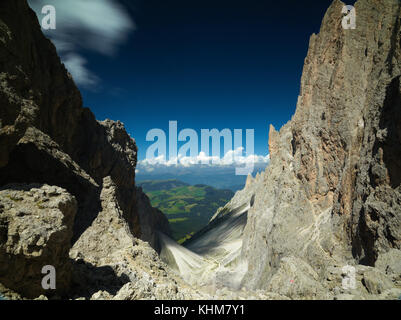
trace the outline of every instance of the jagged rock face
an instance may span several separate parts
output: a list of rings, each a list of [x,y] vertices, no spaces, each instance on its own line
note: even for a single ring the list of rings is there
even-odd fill
[[[44,185],[18,185],[7,185],[5,190],[0,190],[0,282],[7,287],[12,288],[28,298],[35,298],[46,292],[41,286],[42,278],[46,275],[42,275],[42,268],[47,265],[53,265],[56,269],[56,290],[50,293],[61,295],[65,295],[69,289],[72,267],[69,257],[69,249],[73,231],[73,223],[77,208],[76,199],[63,189]]]
[[[100,195],[101,205],[101,210],[89,228],[88,227],[76,242],[71,250],[71,257],[75,259],[82,258],[86,261],[94,265],[106,265],[112,262],[116,263],[119,261],[113,255],[121,255],[120,251],[132,247],[136,240],[130,232],[127,221],[123,218],[123,212],[119,203],[116,190],[116,186],[110,177],[106,177],[103,182],[103,187]]]
[[[167,267],[159,258],[156,253],[148,244],[136,238],[131,234],[128,224],[125,219],[117,196],[116,187],[110,177],[106,177],[103,182],[103,188],[100,196],[102,210],[90,226],[74,245],[70,252],[70,256],[76,263],[76,268],[74,274],[74,283],[77,292],[89,298],[98,299],[132,300],[137,299],[186,299],[199,297],[182,282],[178,285],[180,280],[167,272]],[[99,288],[98,282],[102,284]]]
[[[138,216],[135,209],[135,188],[134,184],[137,149],[134,141],[129,137],[121,123],[108,120],[98,123],[89,109],[82,108],[81,96],[72,79],[62,64],[52,43],[42,35],[36,16],[25,1],[3,1],[0,5],[1,21],[0,27],[1,37],[0,56],[1,66],[0,115],[1,121],[0,142],[0,184],[15,182],[36,182],[62,186],[75,195],[79,203],[75,240],[88,225],[87,221],[93,220],[93,214],[96,210],[96,184],[101,185],[104,176],[111,176],[117,185],[125,216],[135,234],[140,235]],[[64,178],[68,173],[70,167],[80,167],[80,172],[74,179]],[[58,152],[50,152],[48,146],[40,145],[36,138],[37,133]],[[30,130],[39,131],[29,137],[27,142],[25,138]],[[88,195],[92,196],[90,208],[86,207]]]
[[[145,197],[141,193],[137,196],[135,184],[135,170],[137,159],[137,148],[135,142],[126,132],[122,123],[108,120],[98,122],[90,110],[82,107],[82,98],[71,76],[62,64],[54,46],[42,33],[36,16],[25,0],[3,0],[0,4],[0,187],[12,183],[36,183],[62,187],[77,201],[77,211],[73,224],[72,244],[83,241],[82,236],[104,210],[104,195],[110,183],[114,185],[113,198],[118,205],[119,217],[124,220],[128,229],[127,233],[134,237],[142,237],[157,248],[156,229],[169,233],[167,218],[160,212],[154,209],[145,201],[136,201]],[[10,280],[10,288],[26,294],[26,290]],[[66,241],[58,244],[64,246],[61,250],[69,250],[71,244]],[[31,258],[24,253],[20,258],[22,262]],[[2,262],[2,266],[11,270],[12,266]],[[2,238],[0,246],[4,246],[7,240]],[[105,177],[109,177],[106,186],[103,185]],[[50,259],[57,266],[64,258],[58,262]],[[58,231],[58,225],[55,220],[54,228]],[[33,210],[32,214],[42,214]],[[20,220],[12,220],[16,223]]]
[[[313,268],[320,281],[326,277],[330,265],[360,264],[374,266],[378,257],[391,249],[397,252],[401,249],[401,222],[400,191],[401,159],[400,155],[401,131],[401,89],[400,85],[401,65],[400,49],[401,3],[397,0],[359,0],[355,5],[357,16],[357,29],[344,30],[341,25],[343,2],[335,0],[327,11],[319,35],[312,35],[301,81],[301,89],[295,116],[278,132],[271,127],[269,141],[271,162],[263,176],[264,181],[255,194],[255,205],[249,211],[242,254],[248,259],[248,272],[243,281],[244,285],[254,288],[266,288],[273,285],[274,274],[293,259],[301,259]]]
[[[122,123],[108,120],[98,123],[89,109],[83,108],[81,96],[70,75],[62,64],[52,43],[42,35],[36,16],[25,1],[15,1],[7,0],[0,3],[0,124],[0,185],[16,182],[46,183],[63,187],[76,197],[79,205],[74,231],[74,242],[90,224],[101,207],[99,197],[103,177],[110,176],[116,185],[120,204],[124,215],[134,235],[140,236],[141,232],[138,210],[136,206],[135,175],[135,168],[137,160],[137,148],[135,142],[126,132]],[[158,214],[156,220],[161,218],[160,225],[167,222],[163,215]]]
[[[41,182],[40,188],[24,187],[15,191],[10,185],[0,192],[0,290],[4,293],[2,283],[26,297],[41,295],[39,268],[52,263],[63,278],[56,282],[61,291],[68,289],[71,277],[72,286],[68,294],[95,299],[128,299],[249,298],[256,292],[258,298],[330,298],[341,299],[364,298],[395,298],[401,294],[400,262],[401,250],[401,143],[400,33],[401,5],[398,0],[360,0],[356,3],[357,29],[343,30],[341,26],[343,2],[335,0],[325,16],[320,33],[311,37],[309,51],[305,63],[297,109],[293,119],[278,132],[271,128],[269,142],[271,161],[266,171],[255,179],[248,179],[246,188],[235,196],[225,209],[218,211],[202,234],[194,238],[192,245],[208,239],[207,233],[213,233],[220,242],[218,228],[236,218],[235,213],[241,214],[239,228],[228,228],[228,236],[235,236],[235,250],[210,250],[210,258],[222,257],[223,267],[216,275],[216,282],[251,289],[235,293],[223,287],[207,295],[195,291],[171,273],[149,245],[135,238],[141,236],[157,249],[156,227],[168,233],[168,222],[160,212],[150,207],[148,199],[134,184],[137,147],[118,121],[97,122],[89,109],[82,108],[82,99],[71,77],[61,63],[54,47],[42,34],[36,17],[24,0],[1,0],[0,6],[0,184]],[[351,290],[341,289],[344,265],[355,265],[356,287]],[[71,235],[73,247],[68,258]]]

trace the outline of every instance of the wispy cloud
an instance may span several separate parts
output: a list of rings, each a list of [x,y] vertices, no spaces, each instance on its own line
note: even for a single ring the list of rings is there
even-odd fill
[[[128,36],[135,28],[134,23],[119,2],[114,0],[29,0],[29,4],[37,14],[40,22],[44,16],[41,13],[43,6],[51,4],[56,8],[57,26],[56,30],[48,30],[44,32],[54,43],[64,63],[78,85],[86,87],[93,87],[98,84],[99,78],[92,72],[88,69],[86,59],[81,55],[81,50],[90,50],[100,54],[110,56],[116,54],[119,46],[126,40]]]
[[[68,53],[64,58],[64,63],[66,67],[73,76],[75,81],[79,84],[85,87],[94,87],[99,82],[99,78],[87,69],[86,65],[87,61],[81,56],[73,53]]]

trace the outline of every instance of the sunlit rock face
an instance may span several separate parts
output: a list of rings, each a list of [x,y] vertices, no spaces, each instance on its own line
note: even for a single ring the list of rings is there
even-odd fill
[[[313,281],[325,283],[330,267],[362,264],[373,267],[381,256],[398,255],[401,248],[401,201],[400,185],[401,163],[400,151],[401,133],[401,98],[400,2],[396,0],[373,1],[361,0],[356,3],[357,29],[342,29],[342,2],[334,1],[325,15],[319,34],[311,36],[308,53],[305,62],[296,112],[291,121],[278,132],[272,127],[269,142],[271,161],[255,194],[255,204],[249,211],[242,252],[242,256],[248,261],[248,270],[243,282],[246,287],[271,289],[279,275],[298,259],[313,269],[313,275],[305,271]],[[397,267],[386,268],[380,263],[380,268],[383,272]],[[319,292],[310,291],[309,297],[319,296]],[[333,288],[325,289],[331,295],[336,295]],[[301,292],[294,291],[292,296],[302,296]],[[394,259],[387,259],[388,263],[394,263]]]
[[[217,212],[208,225],[184,245],[197,255],[190,259],[186,251],[176,247],[165,254],[183,275],[191,274],[195,268],[199,274],[195,281],[214,286],[270,292],[297,299],[395,299],[401,292],[400,258],[401,250],[401,153],[401,88],[400,84],[401,68],[400,46],[401,4],[398,0],[360,0],[355,4],[357,29],[344,29],[342,25],[344,3],[335,0],[326,13],[319,34],[311,36],[303,73],[299,98],[295,115],[279,132],[271,126],[269,137],[270,166],[255,178],[248,177],[244,190],[238,192],[227,206]],[[352,278],[352,286],[345,285]]]
[[[72,269],[72,264],[69,258],[69,249],[73,231],[73,223],[77,209],[77,204],[75,198],[62,188],[40,185],[13,184],[0,191],[0,282],[4,285],[17,291],[29,298],[35,298],[45,293],[42,283],[42,267],[50,265],[56,269],[56,281],[57,285],[54,292],[60,295],[65,295],[69,291]]]

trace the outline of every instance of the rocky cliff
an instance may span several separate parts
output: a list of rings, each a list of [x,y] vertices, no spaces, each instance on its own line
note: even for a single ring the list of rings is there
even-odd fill
[[[341,292],[341,285],[329,280],[345,265],[354,266],[363,279],[364,271],[377,272],[376,279],[390,278],[393,286],[400,286],[401,246],[401,148],[401,89],[400,85],[401,65],[401,3],[397,0],[359,0],[355,5],[357,16],[357,29],[343,29],[341,25],[343,2],[335,0],[326,13],[319,33],[311,36],[301,82],[301,87],[295,116],[278,132],[271,126],[269,144],[271,161],[255,193],[254,206],[248,211],[248,221],[244,231],[242,255],[248,262],[248,269],[242,284],[250,288],[268,289],[292,297],[323,297],[327,295],[348,294],[359,296],[372,291],[367,279],[358,282],[358,293]]]
[[[210,224],[182,248],[164,235],[159,243],[157,230],[168,234],[168,223],[161,212],[151,207],[148,198],[135,186],[136,144],[125,131],[122,123],[110,121],[98,122],[88,108],[83,108],[80,94],[49,40],[44,37],[35,15],[24,0],[2,0],[0,7],[0,293],[13,298],[35,298],[42,294],[64,298],[121,299],[260,298],[269,299],[395,299],[401,295],[401,32],[401,3],[397,0],[359,0],[356,4],[357,28],[345,30],[341,27],[343,2],[334,0],[323,20],[320,33],[311,37],[301,82],[301,88],[295,115],[278,133],[272,126],[269,135],[270,163],[265,172],[254,178],[249,177],[245,188],[212,218]],[[57,270],[57,291],[44,291],[39,284],[43,265],[54,265]],[[195,286],[201,281],[207,292],[201,292],[186,284],[179,275],[187,277]],[[163,263],[153,248],[159,251],[172,268]]]
[[[129,238],[133,247],[141,237],[157,249],[156,231],[169,232],[168,221],[162,213],[151,207],[146,196],[135,187],[135,170],[137,159],[137,148],[135,142],[126,132],[122,123],[108,120],[99,123],[88,108],[83,108],[81,95],[57,54],[54,45],[43,35],[35,14],[24,0],[5,0],[0,2],[0,184],[1,188],[0,205],[0,283],[26,297],[33,298],[43,292],[37,280],[44,265],[60,266],[57,295],[68,293],[74,263],[68,258],[70,246],[74,245],[73,255],[87,257],[87,246],[93,237],[98,239],[96,250],[110,256],[122,248],[114,245],[113,234],[121,231],[119,226],[123,224],[125,236]],[[100,230],[96,227],[102,221],[115,218],[124,221],[104,230],[103,236],[90,233]],[[90,258],[85,263],[93,262],[95,268],[98,261]],[[46,191],[55,187],[54,195]],[[110,187],[113,191],[109,197]]]
[[[295,299],[397,299],[401,293],[401,148],[401,85],[401,2],[397,0],[359,0],[355,5],[357,16],[357,29],[343,29],[342,24],[344,3],[334,0],[324,17],[319,34],[311,36],[301,82],[301,86],[295,116],[278,132],[271,126],[269,136],[269,148],[271,161],[265,172],[253,178],[249,175],[244,189],[238,192],[228,204],[214,215],[209,224],[183,245],[203,258],[217,262],[219,266],[204,271],[202,280],[206,279],[214,285],[252,291],[260,290]],[[183,254],[175,254],[172,247],[166,260],[176,263]]]

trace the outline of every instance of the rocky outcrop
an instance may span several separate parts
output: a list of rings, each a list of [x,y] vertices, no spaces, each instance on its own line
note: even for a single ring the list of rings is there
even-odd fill
[[[117,196],[117,187],[110,177],[106,177],[102,184],[102,190],[100,195],[101,205],[101,210],[95,219],[75,243],[71,250],[71,257],[75,259],[80,258],[96,266],[100,265],[109,265],[113,263],[118,263],[119,258],[124,250],[132,247],[135,241],[134,237],[131,233],[127,222],[124,218],[122,209]],[[119,256],[116,259],[115,255]]]
[[[47,265],[55,266],[56,272],[56,289],[52,294],[66,295],[69,289],[72,269],[72,264],[69,258],[69,249],[73,231],[73,223],[77,208],[76,199],[61,188],[44,185],[8,185],[0,193],[0,282],[7,287],[13,289],[28,298],[35,298],[46,292],[41,285],[43,276],[42,268]]]
[[[308,283],[314,282],[325,285],[331,266],[364,265],[387,270],[387,276],[394,279],[399,265],[394,261],[399,257],[401,246],[401,226],[400,189],[401,159],[399,155],[401,139],[400,97],[401,55],[400,43],[401,5],[398,0],[359,0],[355,5],[357,16],[357,29],[344,30],[341,26],[343,2],[335,0],[325,14],[319,35],[311,35],[308,54],[306,58],[296,112],[291,121],[278,132],[272,126],[270,130],[269,145],[271,161],[255,194],[254,206],[249,210],[242,253],[248,262],[248,270],[242,283],[249,288],[270,289],[288,287],[280,284],[284,276],[290,274],[291,265],[306,266],[295,271],[302,273]],[[281,292],[299,298],[307,288],[301,285],[299,290]],[[304,293],[310,297],[322,297],[316,287]],[[361,292],[377,292],[368,285]],[[331,297],[336,296],[334,288],[330,288]],[[393,281],[394,288],[400,285]],[[336,285],[341,288],[341,282]]]
[[[0,103],[2,107],[0,111],[1,126],[0,131],[0,185],[17,182],[28,183],[46,183],[63,187],[76,197],[79,205],[74,231],[74,242],[95,218],[100,205],[98,198],[104,176],[110,176],[116,185],[121,207],[134,235],[140,236],[141,232],[138,211],[136,207],[135,172],[137,157],[137,148],[135,142],[126,132],[122,123],[108,120],[99,123],[89,109],[82,107],[82,98],[71,77],[60,60],[52,43],[43,36],[36,17],[25,1],[3,1],[0,5],[1,18],[0,31],[1,44],[0,49]],[[167,222],[160,214],[156,214],[161,224]]]
[[[193,297],[178,287],[177,279],[171,274],[167,274],[167,266],[162,263],[156,253],[147,243],[135,238],[130,231],[129,225],[125,219],[117,195],[117,188],[110,176],[103,180],[103,188],[100,196],[102,209],[90,227],[86,229],[70,251],[70,256],[76,263],[76,269],[74,275],[75,292],[87,298],[98,299],[109,299],[113,298],[119,300],[150,299],[180,299]],[[99,271],[88,272],[88,268]],[[181,284],[184,289],[186,284]],[[96,273],[101,270],[100,274]]]
[[[24,199],[23,204],[32,210],[26,216],[39,217],[37,222],[28,229],[29,238],[18,238],[26,222],[7,206],[2,215],[14,234],[7,234],[3,229],[0,245],[5,263],[1,262],[0,282],[26,297],[31,297],[42,292],[38,287],[37,276],[41,276],[39,264],[61,266],[58,274],[63,274],[65,281],[60,280],[60,290],[67,288],[71,277],[76,278],[80,270],[90,270],[101,278],[104,273],[109,274],[110,268],[99,268],[107,262],[97,260],[105,253],[111,259],[126,247],[131,249],[133,239],[143,238],[157,249],[156,229],[169,233],[168,221],[161,212],[151,207],[145,195],[135,188],[135,170],[137,159],[137,148],[135,142],[126,132],[122,123],[109,120],[98,122],[90,110],[82,107],[82,98],[71,76],[61,62],[53,44],[43,35],[36,16],[25,0],[5,0],[0,2],[0,186],[18,183],[48,185],[63,188],[72,202],[76,203],[76,214],[62,211],[55,221],[48,225],[48,235],[39,227],[41,219],[47,219],[48,211],[37,207],[34,197]],[[75,256],[84,256],[86,260],[69,261],[67,254],[72,244]],[[30,250],[36,250],[30,241],[39,241],[38,251],[44,245],[43,253],[34,252],[38,259],[32,259]],[[108,229],[102,224],[109,215],[119,223],[108,225]],[[121,286],[126,282],[115,275],[111,286]],[[94,239],[99,242],[92,253],[88,251]],[[13,268],[19,271],[15,277],[9,275]],[[32,261],[34,268],[26,268],[28,261]],[[28,276],[27,284],[18,284]],[[100,230],[106,234],[91,234]],[[3,192],[15,192],[12,188]],[[28,247],[27,251],[18,249]],[[96,228],[96,223],[103,227]]]
[[[121,192],[124,196],[130,191],[133,196],[136,156],[136,145],[123,130],[122,124],[108,121],[98,123],[89,109],[82,108],[81,96],[71,77],[60,60],[52,43],[43,36],[36,17],[25,1],[2,1],[0,6],[1,18],[1,42],[0,50],[1,78],[0,103],[2,107],[0,116],[2,125],[0,133],[1,146],[0,177],[0,184],[23,182],[46,183],[63,187],[73,194],[77,199],[79,207],[76,221],[74,239],[84,230],[96,214],[96,190],[105,175],[111,175],[121,187]],[[135,219],[132,196],[125,206],[127,218],[134,230]]]

